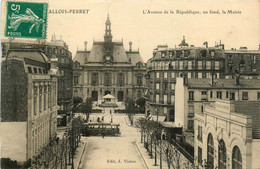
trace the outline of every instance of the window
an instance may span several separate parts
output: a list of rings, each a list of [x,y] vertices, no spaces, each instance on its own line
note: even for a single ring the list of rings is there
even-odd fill
[[[235,93],[234,92],[230,92],[230,100],[235,100]]]
[[[34,67],[34,69],[33,67],[34,73],[38,73],[37,70],[38,69]]]
[[[47,96],[46,98],[47,92],[47,88],[48,87],[44,86],[44,110],[48,109],[47,108]]]
[[[28,67],[28,72],[31,73],[32,73],[32,68],[30,67]]]
[[[171,104],[174,104],[175,99],[173,98],[175,98],[174,95],[171,95]]]
[[[201,166],[203,161],[202,158],[202,148],[198,147],[198,162]]]
[[[92,73],[92,81],[91,85],[94,86],[98,86],[98,76],[99,78],[98,73]],[[106,81],[106,77],[105,75],[105,79]],[[109,80],[108,78],[107,80]]]
[[[159,79],[160,77],[160,73],[158,72],[156,72],[156,78]]]
[[[218,150],[218,167],[222,169],[226,169],[226,149],[224,141],[222,139],[219,141]]]
[[[211,69],[211,61],[207,61],[206,64],[206,68],[207,70]]]
[[[192,68],[192,61],[188,61],[188,69],[191,70]]]
[[[123,73],[119,73],[118,76],[118,85],[120,86],[124,86],[124,80],[125,82],[124,75]]]
[[[202,61],[198,61],[198,68],[199,70],[202,69]]]
[[[226,98],[230,97],[229,96],[229,92],[227,90],[226,92]]]
[[[242,100],[248,100],[248,92],[242,92]]]
[[[201,113],[203,113],[204,112],[204,108],[202,104],[201,109]]]
[[[192,101],[194,100],[194,91],[189,91],[189,100]]]
[[[171,83],[171,90],[174,90],[175,88],[175,84],[173,83]]]
[[[159,94],[156,94],[156,103],[159,103]]]
[[[206,72],[202,72],[202,78],[208,78],[205,76],[207,76]]]
[[[96,91],[92,91],[92,97],[93,101],[98,101],[98,92]]]
[[[211,133],[209,133],[207,143],[207,163],[208,169],[213,169],[214,167],[214,143],[213,138]]]
[[[74,78],[74,86],[78,85],[78,76],[74,76],[73,80]]]
[[[221,91],[217,91],[217,97],[218,99],[222,99],[222,92]]]
[[[167,95],[165,93],[164,98],[164,99],[163,103],[166,104],[167,104],[168,98],[167,100]]]
[[[39,90],[39,111],[41,114],[42,110],[42,87],[40,85]]]
[[[202,78],[202,73],[198,73],[198,78]]]
[[[179,69],[182,70],[183,70],[183,61],[180,61],[179,64]]]
[[[137,76],[137,85],[141,86],[142,84],[142,76]]]
[[[215,70],[219,70],[219,61],[215,61]]]
[[[213,98],[213,93],[214,92],[210,91],[210,98]]]
[[[38,68],[39,73],[42,74],[42,69]]]
[[[168,77],[167,72],[164,72],[164,79],[168,79],[166,78]]]
[[[168,90],[168,83],[163,83],[163,90]]]
[[[194,121],[192,120],[188,120],[188,130],[194,130]]]
[[[176,65],[175,61],[172,61],[172,65],[173,69],[176,69]]]
[[[159,90],[160,88],[160,83],[156,83],[156,89]]]
[[[198,134],[197,139],[202,142],[202,126],[198,125]]]
[[[232,169],[242,169],[242,156],[240,150],[236,145],[233,149],[232,154]]]
[[[260,92],[257,92],[257,100],[260,100]]]
[[[104,76],[104,85],[107,86],[111,86],[111,74],[109,73],[105,73]]]
[[[38,114],[37,113],[37,87],[34,87],[34,92],[33,90],[34,95],[33,100],[33,107],[34,115]]]
[[[171,74],[171,78],[175,78],[175,72],[172,72]]]
[[[188,78],[191,78],[191,73],[189,71],[188,76]]]

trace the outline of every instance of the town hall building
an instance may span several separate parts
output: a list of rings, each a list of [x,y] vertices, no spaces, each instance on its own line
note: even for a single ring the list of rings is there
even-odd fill
[[[136,100],[139,98],[143,97],[145,84],[145,80],[144,75],[146,71],[146,67],[141,56],[140,55],[139,50],[137,51],[132,50],[132,42],[129,42],[129,49],[127,52],[125,49],[122,41],[118,42],[112,40],[113,37],[111,33],[111,23],[108,15],[105,25],[105,30],[104,41],[94,41],[92,48],[89,52],[86,46],[88,42],[85,42],[85,51],[77,51],[77,52],[73,60],[74,82],[74,87],[73,94],[84,99],[88,98],[92,98],[95,102],[101,103],[102,99],[106,94],[110,94],[114,96],[118,102],[123,102],[127,98]]]

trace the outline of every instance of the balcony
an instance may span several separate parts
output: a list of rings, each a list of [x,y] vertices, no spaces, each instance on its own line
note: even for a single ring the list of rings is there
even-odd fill
[[[201,101],[208,101],[207,95],[202,95],[201,97]]]

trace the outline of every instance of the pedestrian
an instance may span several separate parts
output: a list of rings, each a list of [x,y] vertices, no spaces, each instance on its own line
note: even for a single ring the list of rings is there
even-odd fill
[[[103,130],[102,135],[103,139],[105,135],[104,131]]]

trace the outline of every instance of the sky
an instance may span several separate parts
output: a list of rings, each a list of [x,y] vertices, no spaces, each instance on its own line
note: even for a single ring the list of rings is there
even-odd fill
[[[69,46],[70,51],[74,57],[77,50],[84,50],[84,41],[88,42],[88,50],[90,50],[94,40],[98,41],[102,40],[105,32],[105,22],[109,13],[111,23],[113,39],[115,41],[123,41],[126,49],[128,51],[130,40],[133,44],[133,49],[139,50],[145,62],[152,57],[153,49],[160,45],[167,45],[172,48],[179,44],[184,36],[188,44],[198,46],[203,46],[203,42],[207,41],[209,46],[213,46],[220,41],[224,44],[226,49],[235,48],[237,49],[242,46],[246,46],[250,49],[258,50],[260,42],[260,1],[223,1],[219,2],[213,1],[169,1],[165,0],[161,1],[157,0],[150,1],[146,0],[133,0],[129,1],[123,0],[110,0],[106,1],[102,0],[48,0],[49,6],[49,10],[70,9],[89,9],[88,14],[48,14],[47,36],[47,40],[51,40],[52,35],[55,34],[57,39],[61,37]],[[176,10],[180,10],[185,11],[189,10],[202,12],[200,14],[195,15],[191,14],[176,14]],[[242,14],[222,14],[222,10],[227,11],[227,10],[240,11]],[[1,22],[1,27],[4,28],[5,24],[5,10],[2,10]],[[162,11],[162,14],[144,14],[147,10],[159,12]],[[219,10],[221,14],[209,14],[211,9],[213,11]],[[4,38],[4,29],[1,29],[1,38]],[[174,14],[170,14],[170,10],[174,11]],[[208,14],[203,14],[203,11],[207,11]],[[2,3],[2,9],[6,6]],[[168,14],[164,14],[164,11],[168,11]]]

